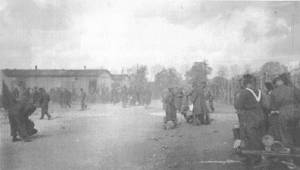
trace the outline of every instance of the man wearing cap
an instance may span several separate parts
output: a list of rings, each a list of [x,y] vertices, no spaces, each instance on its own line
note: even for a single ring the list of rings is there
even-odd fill
[[[263,146],[261,140],[264,134],[265,126],[265,118],[261,103],[262,99],[262,94],[260,90],[256,86],[256,79],[253,75],[247,74],[243,76],[243,85],[244,89],[241,90],[235,105],[236,108],[242,116],[243,118],[241,122],[239,122],[243,124],[241,126],[244,133],[242,139],[245,143],[246,149],[253,150],[259,150],[263,149]],[[252,165],[258,161],[259,161],[259,157],[248,157],[251,158],[248,163]]]
[[[271,111],[270,118],[277,121],[270,122],[270,128],[269,133],[277,140],[281,141],[284,145],[289,146],[294,146],[294,139],[295,135],[293,134],[298,124],[300,118],[299,114],[300,114],[299,108],[297,106],[300,102],[300,91],[296,88],[291,85],[286,73],[276,77],[273,81],[276,87],[271,94]]]

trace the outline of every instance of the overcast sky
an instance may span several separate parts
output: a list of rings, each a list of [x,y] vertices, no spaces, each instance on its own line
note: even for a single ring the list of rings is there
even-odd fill
[[[136,64],[144,64],[150,67],[155,65],[172,66],[182,71],[193,62],[205,59],[216,70],[222,64],[228,65],[237,64],[241,67],[245,65],[255,69],[264,62],[272,60],[280,61],[286,64],[300,60],[300,15],[299,2],[214,2],[189,0],[80,0],[0,0],[0,68],[33,68],[35,64],[40,68],[81,68],[85,65],[89,68],[105,68],[115,71],[119,71],[124,67],[129,67]]]

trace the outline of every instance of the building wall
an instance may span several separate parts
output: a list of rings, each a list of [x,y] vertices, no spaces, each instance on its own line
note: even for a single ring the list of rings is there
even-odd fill
[[[112,80],[111,76],[108,74],[103,74],[99,76],[97,80],[98,86],[99,89],[104,86],[107,87],[108,87],[109,91],[111,90],[113,81]]]
[[[103,74],[98,77],[46,77],[29,77],[21,78],[9,77],[5,77],[5,80],[8,86],[12,89],[17,86],[17,84],[21,81],[25,83],[27,88],[28,87],[32,88],[35,87],[35,86],[39,88],[41,87],[46,89],[48,91],[52,88],[63,87],[61,88],[66,88],[70,90],[74,89],[78,94],[80,90],[80,88],[83,88],[87,93],[89,90],[89,85],[90,81],[97,81],[97,88],[104,85],[105,86],[109,88],[110,91],[112,82],[110,75],[105,73],[106,74]]]

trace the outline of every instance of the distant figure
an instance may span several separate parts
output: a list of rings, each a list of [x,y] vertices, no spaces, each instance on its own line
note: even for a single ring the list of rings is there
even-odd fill
[[[64,98],[64,103],[67,107],[71,108],[71,100],[72,96],[71,92],[67,89],[64,89],[64,93],[63,91],[64,95],[63,94]]]
[[[147,87],[145,93],[145,105],[146,109],[151,103],[152,97],[152,92],[150,87]]]
[[[80,93],[81,101],[81,110],[86,110],[87,109],[86,100],[86,94],[83,89],[83,88],[80,89],[81,95]]]
[[[126,108],[125,107],[127,106],[128,100],[128,90],[126,86],[124,86],[121,91],[121,93],[122,97],[121,95],[122,103],[122,107]]]
[[[165,109],[166,114],[164,122],[166,125],[169,121],[173,122],[174,128],[177,124],[177,117],[176,112],[175,99],[175,95],[174,88],[169,88],[168,91],[168,93],[164,99]]]
[[[213,113],[215,111],[214,104],[214,97],[209,89],[206,94],[206,97],[208,101],[208,105],[211,112]]]
[[[204,88],[206,87],[206,82],[202,82],[200,86],[199,85],[195,87],[194,88],[192,92],[191,99],[191,100],[193,104],[193,117],[194,115],[193,121],[196,125],[205,124],[209,124],[210,122],[210,120],[207,106],[204,92]]]
[[[190,109],[190,101],[189,103],[190,99],[190,92],[188,90],[184,89],[183,92],[182,103],[181,107],[180,112],[184,117],[185,119],[188,123],[192,123],[193,118],[192,111]]]
[[[175,88],[177,89],[173,91],[175,91],[175,103],[176,109],[179,113],[181,111],[184,94],[183,96],[183,88]]]
[[[40,106],[41,95],[38,89],[38,87],[34,87],[33,94],[32,93],[33,98],[33,102],[37,107],[41,107]]]
[[[48,118],[49,121],[51,119],[51,115],[48,112],[48,110],[50,98],[49,94],[46,92],[44,88],[40,88],[39,90],[41,95],[40,103],[41,109],[41,115],[40,119],[43,119],[46,114]]]
[[[15,99],[19,98],[19,94],[20,96],[18,88],[14,88],[14,91],[13,89],[12,93]]]

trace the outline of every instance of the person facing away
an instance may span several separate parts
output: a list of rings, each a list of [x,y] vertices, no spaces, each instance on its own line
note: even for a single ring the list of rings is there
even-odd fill
[[[44,88],[41,88],[39,89],[41,97],[40,101],[41,111],[41,115],[40,119],[43,119],[46,114],[47,116],[49,121],[51,119],[51,115],[48,112],[48,110],[50,98],[49,94],[46,92]]]
[[[86,100],[86,94],[83,89],[83,88],[80,89],[81,95],[80,93],[81,103],[81,110],[83,110],[87,109]]]
[[[260,90],[256,86],[256,79],[253,75],[247,74],[243,76],[243,86],[244,88],[240,91],[238,99],[235,104],[240,114],[242,115],[243,119],[240,119],[241,127],[240,125],[241,131],[244,135],[240,138],[245,144],[245,148],[251,150],[263,150],[263,145],[261,141],[263,136],[265,133],[265,118],[262,105],[262,94]],[[252,157],[248,157],[248,163],[256,163],[259,161],[259,157],[254,156]]]

